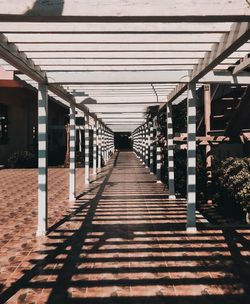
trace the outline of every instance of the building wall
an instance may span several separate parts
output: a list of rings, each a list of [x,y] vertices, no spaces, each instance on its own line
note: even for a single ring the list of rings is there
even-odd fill
[[[4,164],[12,153],[17,151],[30,149],[32,144],[32,125],[36,125],[36,121],[37,111],[35,104],[32,100],[33,95],[29,90],[20,88],[0,88],[0,103],[4,104],[8,106],[8,144],[0,144],[0,163]]]
[[[28,150],[34,153],[37,151],[37,92],[26,88],[12,88],[0,87],[0,103],[8,106],[8,137],[9,139],[7,144],[0,144],[0,164],[6,164],[9,157],[11,155],[15,152],[23,150]],[[49,149],[50,153],[56,153],[57,150],[66,150],[66,135],[64,126],[68,116],[68,110],[53,101],[49,100]],[[52,158],[56,158],[55,154]]]

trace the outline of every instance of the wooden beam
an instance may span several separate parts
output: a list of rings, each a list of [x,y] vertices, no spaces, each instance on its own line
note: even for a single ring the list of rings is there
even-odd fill
[[[39,52],[43,51],[48,52],[58,52],[56,51],[70,52],[74,51],[75,52],[125,52],[129,53],[130,52],[159,52],[159,51],[166,52],[198,52],[209,51],[211,48],[211,43],[193,44],[195,43],[185,44],[178,43],[170,44],[158,44],[160,43],[144,44],[137,43],[129,44],[118,44],[114,43],[108,44],[105,43],[99,44],[77,43],[79,44],[62,43],[58,44],[54,43],[47,43],[33,44],[32,41],[29,43],[17,45],[20,51],[31,52]],[[243,46],[243,50],[247,49]]]
[[[199,21],[208,22],[218,22],[246,20],[249,15],[249,5],[247,1],[241,0],[234,1],[220,0],[221,1],[214,0],[206,1],[202,6],[200,1],[188,0],[181,0],[172,4],[167,1],[144,0],[136,1],[130,0],[126,1],[118,0],[99,0],[85,1],[84,6],[81,0],[75,0],[73,3],[71,0],[57,1],[53,0],[49,1],[23,0],[10,0],[6,6],[6,0],[0,0],[0,18],[2,22],[11,21],[18,21],[25,22],[29,21],[50,22],[77,22],[81,21],[88,22],[178,22],[201,22]]]
[[[250,36],[250,26],[249,28],[250,23],[246,22],[242,23],[237,23],[233,24],[229,33],[224,34],[219,43],[215,43],[211,49],[211,51],[207,52],[204,58],[200,60],[198,64],[194,66],[192,73],[190,73],[189,82],[197,82],[221,62],[246,42],[249,40]],[[187,89],[186,86],[181,84],[182,85],[178,85],[168,97],[168,101],[171,102],[180,95],[180,93]]]
[[[171,83],[182,82],[182,77],[186,74],[185,71],[157,71],[157,73],[144,71],[143,72],[139,71],[131,72],[127,71],[117,72],[104,71],[102,72],[66,72],[68,73],[60,72],[49,72],[47,73],[49,81],[52,83],[71,84],[98,84],[102,83],[105,84],[109,84],[138,83],[167,83],[165,82]],[[184,82],[188,81],[183,81]]]
[[[78,43],[123,43],[144,43],[142,44],[151,43],[183,43],[181,44],[190,43],[215,43],[219,41],[221,34],[209,34],[205,33],[197,34],[142,34],[94,34],[86,35],[69,33],[71,34],[41,34],[39,33],[34,35],[29,33],[21,34],[17,34],[9,33],[7,35],[9,42],[21,44],[26,43]]]
[[[99,33],[165,33],[163,34],[172,33],[221,33],[226,32],[230,30],[231,22],[225,23],[127,23],[125,29],[123,23],[85,23],[87,22],[79,23],[61,23],[25,22],[16,22],[12,23],[0,22],[0,32],[9,33],[64,33],[62,34],[71,33],[80,33],[84,34]]]
[[[233,75],[237,75],[238,74],[248,67],[250,66],[250,58],[245,58],[237,65],[236,65],[233,71]]]

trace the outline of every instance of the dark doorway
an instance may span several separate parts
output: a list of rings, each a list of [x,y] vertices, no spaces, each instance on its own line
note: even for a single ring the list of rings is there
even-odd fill
[[[131,133],[129,132],[116,132],[114,135],[115,145],[115,149],[120,150],[132,150],[131,135]]]

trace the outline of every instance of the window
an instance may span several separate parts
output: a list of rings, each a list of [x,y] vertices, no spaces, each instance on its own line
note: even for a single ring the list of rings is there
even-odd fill
[[[7,144],[8,142],[8,106],[0,103],[0,144]]]

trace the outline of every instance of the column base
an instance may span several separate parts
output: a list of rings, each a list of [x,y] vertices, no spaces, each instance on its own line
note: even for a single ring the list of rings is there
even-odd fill
[[[36,233],[37,238],[38,237],[42,237],[46,236],[47,231],[45,230],[37,230]]]
[[[157,180],[156,183],[160,183],[159,184],[163,182],[159,180]]]
[[[196,234],[197,232],[197,228],[195,227],[186,227],[186,232],[189,234]]]
[[[174,195],[169,195],[169,199],[171,199],[175,200],[176,198],[176,196]]]
[[[69,202],[75,202],[76,200],[76,198],[74,197],[69,197]]]

